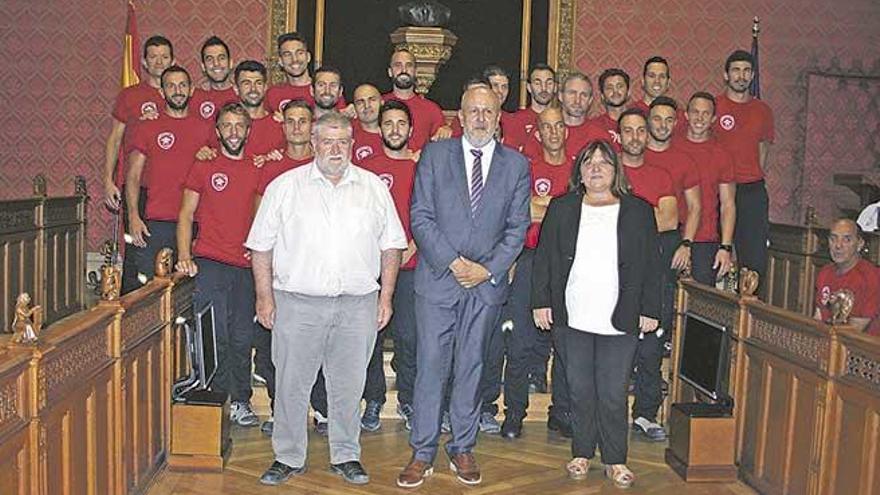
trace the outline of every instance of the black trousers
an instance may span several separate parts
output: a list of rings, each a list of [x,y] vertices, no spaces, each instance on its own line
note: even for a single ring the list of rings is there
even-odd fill
[[[601,451],[602,463],[607,464],[626,464],[628,449],[627,442],[629,426],[627,420],[627,388],[638,338],[638,332],[617,336],[606,336],[584,332],[567,327],[560,327],[557,331],[557,352],[564,357],[567,380],[572,401],[573,424],[572,457],[594,458],[597,446]]]
[[[395,383],[398,395],[398,403],[412,405],[415,380],[417,370],[416,363],[416,326],[415,309],[414,270],[400,270],[398,277],[393,302],[394,313],[389,325],[394,344],[394,353],[391,363],[392,368],[395,373]],[[368,369],[367,387],[371,383],[370,369]],[[384,402],[384,373],[383,375],[382,401]],[[365,399],[374,394],[365,390]]]
[[[713,268],[716,254],[720,244],[717,242],[693,242],[691,250],[692,277],[698,282],[707,285],[711,287],[715,287],[717,273],[717,269]]]
[[[140,248],[140,252],[136,259],[137,274],[142,274],[150,280],[155,274],[155,259],[160,250],[166,247],[171,248],[174,252],[172,259],[172,271],[177,259],[176,229],[177,227],[177,222],[147,220],[146,225],[151,235],[145,238],[146,244],[145,248]]]
[[[632,413],[633,419],[641,417],[654,421],[663,400],[661,367],[665,343],[671,333],[673,327],[674,303],[677,279],[677,272],[669,267],[681,238],[678,231],[660,232],[659,239],[661,264],[664,268],[661,286],[661,320],[657,331],[648,333],[638,341],[634,364],[636,370],[633,408]]]
[[[751,183],[737,184],[736,195],[736,222],[734,239],[738,263],[740,267],[746,267],[759,273],[759,285],[764,286],[764,277],[767,272],[768,254],[767,242],[769,237],[769,200],[764,180]]]
[[[122,272],[121,281],[121,294],[125,294],[138,288],[142,285],[138,278],[138,266],[141,262],[140,259],[144,256],[142,253],[143,249],[132,244],[125,244],[124,247]],[[121,203],[122,213],[122,222],[121,231],[128,232],[129,219],[128,210],[128,204],[124,197],[125,185],[122,185],[123,199]],[[147,191],[144,187],[139,190],[138,210],[141,218],[145,218],[145,208],[147,197]],[[120,242],[119,238],[113,241]]]
[[[254,351],[253,360],[255,373],[266,380],[266,387],[268,395],[270,399],[270,409],[274,412],[275,386],[275,367],[272,361],[271,346],[272,348],[272,336],[271,332],[258,323],[254,323],[253,345]]]

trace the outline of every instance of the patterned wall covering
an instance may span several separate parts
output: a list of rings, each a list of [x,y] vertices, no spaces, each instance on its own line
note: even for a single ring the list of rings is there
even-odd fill
[[[752,16],[761,17],[761,72],[763,97],[774,109],[776,121],[776,142],[771,151],[768,184],[771,200],[771,217],[774,221],[791,222],[802,220],[801,201],[797,196],[803,171],[807,113],[806,74],[812,71],[880,75],[880,5],[874,0],[846,0],[831,2],[820,0],[779,0],[775,1],[745,0],[734,2],[723,0],[658,0],[647,2],[633,0],[577,1],[573,55],[574,66],[596,78],[605,67],[620,66],[634,76],[634,97],[641,97],[640,78],[643,61],[654,54],[662,54],[670,60],[673,81],[672,94],[681,101],[697,89],[707,89],[714,93],[722,91],[723,60],[735,48],[750,49]],[[824,129],[836,129],[840,135],[846,135],[846,126],[835,126],[836,119],[847,118],[837,109],[809,116],[826,122]],[[811,176],[803,187],[818,187],[825,177]],[[813,202],[829,201],[829,197],[816,195]]]
[[[77,0],[65,1],[3,0],[0,23],[0,95],[4,110],[0,113],[0,198],[22,197],[31,193],[31,176],[41,172],[47,175],[50,196],[73,193],[73,175],[85,175],[92,200],[89,215],[89,250],[95,250],[110,235],[112,216],[99,205],[102,192],[100,180],[105,140],[111,124],[110,111],[118,90],[126,3],[122,0]],[[209,34],[216,34],[227,40],[236,60],[248,57],[263,59],[268,35],[267,3],[257,0],[136,0],[138,25],[142,42],[153,33],[164,34],[174,42],[177,61],[193,73],[198,73],[198,47]]]

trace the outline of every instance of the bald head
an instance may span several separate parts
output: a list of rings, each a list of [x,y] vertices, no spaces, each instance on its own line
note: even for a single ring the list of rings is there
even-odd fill
[[[543,148],[550,152],[557,152],[563,149],[565,144],[566,130],[562,109],[555,107],[546,107],[538,116],[538,132]]]
[[[356,88],[353,94],[353,102],[359,122],[367,129],[376,125],[378,121],[381,102],[381,96],[378,90],[375,86],[368,84],[362,84]]]
[[[842,218],[833,222],[829,232],[828,241],[830,254],[833,261],[840,270],[844,271],[855,265],[859,258],[859,252],[865,244],[861,236],[861,232],[858,226],[853,220],[846,218]]]
[[[465,91],[462,97],[459,116],[464,132],[464,136],[473,147],[481,147],[487,144],[493,138],[498,125],[500,114],[500,103],[495,93],[489,88],[482,86],[476,86]]]

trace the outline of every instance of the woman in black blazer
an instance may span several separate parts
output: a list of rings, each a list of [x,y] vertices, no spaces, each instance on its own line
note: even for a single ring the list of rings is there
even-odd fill
[[[657,329],[659,314],[660,263],[656,241],[657,233],[653,210],[647,203],[631,195],[622,165],[610,144],[604,141],[593,141],[579,154],[573,167],[570,193],[551,202],[545,217],[534,261],[532,288],[532,306],[536,327],[554,331],[557,353],[567,377],[573,408],[572,460],[566,465],[569,476],[584,479],[596,448],[600,444],[607,475],[620,488],[633,485],[635,475],[626,467],[627,445],[627,387],[640,332],[651,332]]]

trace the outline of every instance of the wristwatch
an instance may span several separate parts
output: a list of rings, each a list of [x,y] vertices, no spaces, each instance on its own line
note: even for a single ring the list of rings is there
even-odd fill
[[[719,247],[720,250],[723,250],[728,252],[732,252],[733,248],[732,245],[728,244],[721,244]]]
[[[692,240],[688,239],[682,239],[679,244],[679,246],[683,246],[689,248],[691,248],[692,244]]]

